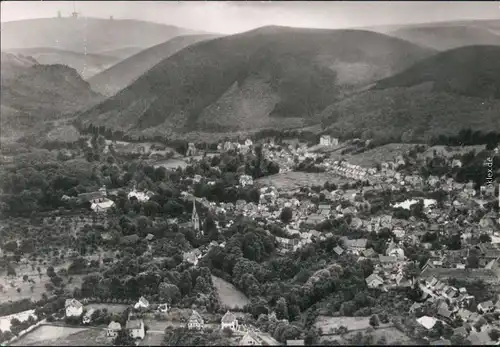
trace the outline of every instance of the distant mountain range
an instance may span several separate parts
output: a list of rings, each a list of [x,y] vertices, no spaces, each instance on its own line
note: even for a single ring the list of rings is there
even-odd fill
[[[471,20],[469,21],[454,21],[438,23],[401,25],[374,27],[369,29],[379,32],[384,33],[407,40],[414,43],[439,50],[445,50],[472,45],[500,45],[500,20]]]
[[[162,43],[176,36],[202,33],[178,27],[136,20],[105,19],[82,17],[70,18],[44,18],[5,22],[1,22],[1,45],[3,52],[16,48],[25,48],[44,47],[80,53],[95,53],[104,54],[103,51],[121,50],[127,47],[139,47],[143,49]]]
[[[2,52],[1,59],[2,74],[1,83],[1,121],[2,137],[18,137],[41,127],[44,122],[59,119],[70,116],[80,109],[91,106],[103,100],[103,96],[91,90],[90,85],[81,78],[77,71],[64,65],[40,65],[31,57],[18,56],[14,54]]]
[[[500,46],[469,46],[446,51],[430,57],[419,62],[402,72],[377,82],[372,88],[333,104],[322,113],[323,123],[332,131],[353,136],[397,138],[403,137],[406,141],[413,140],[417,141],[441,134],[455,134],[462,129],[467,128],[486,131],[500,131],[500,63]]]
[[[55,64],[66,65],[75,69],[84,79],[88,78],[105,69],[119,62],[122,58],[114,56],[99,54],[87,54],[69,51],[46,47],[35,47],[33,48],[10,49],[9,52],[33,57],[38,63],[48,65]]]
[[[119,93],[93,108],[78,115],[83,123],[104,126],[111,129],[146,134],[170,134],[201,130],[219,132],[253,129],[258,128],[299,126],[330,105],[362,87],[398,72],[414,63],[435,53],[432,49],[421,47],[403,40],[374,32],[358,30],[336,30],[302,29],[270,26],[235,35],[215,39],[190,46],[163,60]]]
[[[133,135],[187,138],[204,134],[208,137],[267,129],[301,128],[321,124],[324,131],[335,134],[409,141],[421,141],[438,134],[453,134],[464,128],[500,131],[500,63],[500,21],[468,21],[381,27],[359,30],[310,29],[269,26],[230,36],[211,35],[159,24],[127,20],[109,20],[90,18],[53,18],[2,23],[2,110],[2,134],[18,135],[49,127],[60,121],[76,118],[85,126],[90,124]]]
[[[104,95],[111,96],[127,86],[136,79],[164,59],[169,57],[186,47],[195,43],[219,37],[216,35],[187,35],[185,36],[179,36],[160,44],[141,51],[114,65],[94,76],[88,80],[93,90],[97,91]]]

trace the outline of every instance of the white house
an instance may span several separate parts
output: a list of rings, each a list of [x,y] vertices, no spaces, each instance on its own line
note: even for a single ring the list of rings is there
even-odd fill
[[[253,180],[252,176],[248,175],[242,175],[239,177],[239,181],[240,185],[244,187],[248,185],[253,185]]]
[[[149,303],[147,299],[146,299],[142,296],[141,296],[138,301],[134,306],[135,309],[140,309],[142,308],[147,309],[149,307]]]
[[[433,317],[428,316],[424,316],[417,319],[417,321],[418,323],[428,330],[432,329],[438,320]]]
[[[132,338],[137,339],[144,339],[145,335],[144,323],[142,319],[134,319],[132,320],[128,320],[126,324],[126,328],[129,332]]]
[[[234,331],[237,330],[238,326],[238,321],[234,314],[229,311],[228,310],[222,318],[221,323],[221,328],[222,330],[226,328],[228,328]]]
[[[322,135],[320,138],[320,145],[325,146],[337,146],[339,142],[338,139],[332,137],[328,135]]]
[[[399,245],[392,241],[391,242],[387,248],[386,253],[387,256],[391,256],[395,257],[399,260],[404,260],[405,258],[405,256],[403,248],[399,246]]]
[[[188,324],[187,326],[189,330],[199,330],[204,328],[204,321],[200,314],[195,310],[193,310],[188,322]]]
[[[482,302],[477,305],[477,308],[478,312],[483,313],[483,314],[494,310],[495,308],[495,306],[491,300],[483,302]]]
[[[115,205],[113,201],[106,198],[103,198],[96,201],[93,201],[91,204],[91,209],[95,212],[104,212]]]
[[[247,331],[247,332],[242,338],[239,343],[240,346],[261,345],[262,345],[260,338],[259,338],[255,332],[251,331]]]
[[[121,331],[121,324],[117,322],[113,321],[108,325],[106,333],[107,338],[108,337],[115,337],[117,336],[119,331]]]
[[[83,311],[83,306],[78,300],[74,299],[67,299],[65,302],[65,307],[66,317],[78,317],[82,315]]]
[[[136,190],[134,186],[134,189],[130,192],[128,194],[128,199],[135,198],[140,202],[145,202],[149,200],[152,193],[150,192],[141,192]]]

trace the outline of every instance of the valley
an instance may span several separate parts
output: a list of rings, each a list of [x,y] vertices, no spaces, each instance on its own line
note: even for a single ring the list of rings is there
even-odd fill
[[[397,345],[498,345],[500,340],[500,35],[500,20],[488,3],[404,2],[128,2],[3,2],[1,28],[0,213],[0,344],[8,346],[70,346]]]

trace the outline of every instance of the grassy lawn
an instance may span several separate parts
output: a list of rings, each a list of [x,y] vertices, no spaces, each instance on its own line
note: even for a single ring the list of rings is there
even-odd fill
[[[34,330],[12,344],[16,346],[39,346],[44,345],[48,346],[52,345],[54,346],[61,345],[89,345],[93,343],[98,336],[105,335],[105,330],[95,329],[62,327],[56,326],[43,325]],[[100,343],[96,343],[93,345],[100,345]]]
[[[164,334],[152,333],[147,333],[144,339],[138,344],[141,346],[159,346],[163,345]]]
[[[374,167],[378,163],[392,160],[399,155],[401,155],[409,150],[415,146],[413,144],[395,143],[389,144],[374,148],[358,154],[343,156],[349,163],[362,166],[363,167]]]
[[[369,321],[370,317],[339,317],[319,316],[315,324],[316,327],[321,329],[323,334],[320,341],[331,341],[336,340],[342,344],[350,344],[350,340],[358,333],[362,333],[363,335],[370,334],[374,337],[374,342],[384,336],[388,345],[395,344],[412,345],[417,344],[406,335],[398,330],[390,324],[382,324],[376,329],[371,328]],[[334,335],[336,329],[341,326],[345,326],[348,330],[347,334],[338,335]]]
[[[321,329],[324,334],[329,334],[334,333],[334,330],[344,325],[349,331],[356,330],[362,330],[370,328],[369,319],[371,317],[339,317],[319,316],[316,321],[315,326]]]
[[[387,328],[381,328],[377,329],[370,333],[366,330],[361,330],[349,332],[345,334],[341,335],[326,335],[321,337],[320,340],[321,342],[330,341],[337,341],[343,345],[347,345],[351,344],[351,340],[356,334],[361,332],[363,335],[372,334],[374,342],[378,341],[384,335],[386,340],[386,345],[417,345],[417,343],[413,341],[406,335],[393,327],[389,327]]]
[[[250,303],[249,299],[240,291],[230,283],[229,283],[222,279],[214,276],[212,276],[212,280],[221,300],[221,303],[229,308],[234,309],[243,308],[246,304]]]
[[[341,185],[350,181],[332,173],[317,173],[295,172],[285,172],[261,178],[255,181],[257,184],[267,186],[274,186],[279,189],[283,189],[287,190],[294,189],[301,187],[316,185],[324,185],[326,181],[340,185]]]

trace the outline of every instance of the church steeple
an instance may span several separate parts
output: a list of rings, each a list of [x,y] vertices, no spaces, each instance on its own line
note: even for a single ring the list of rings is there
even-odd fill
[[[196,208],[195,202],[195,198],[193,198],[193,205],[192,218],[192,222],[194,230],[197,232],[200,230],[200,223],[198,214]]]

